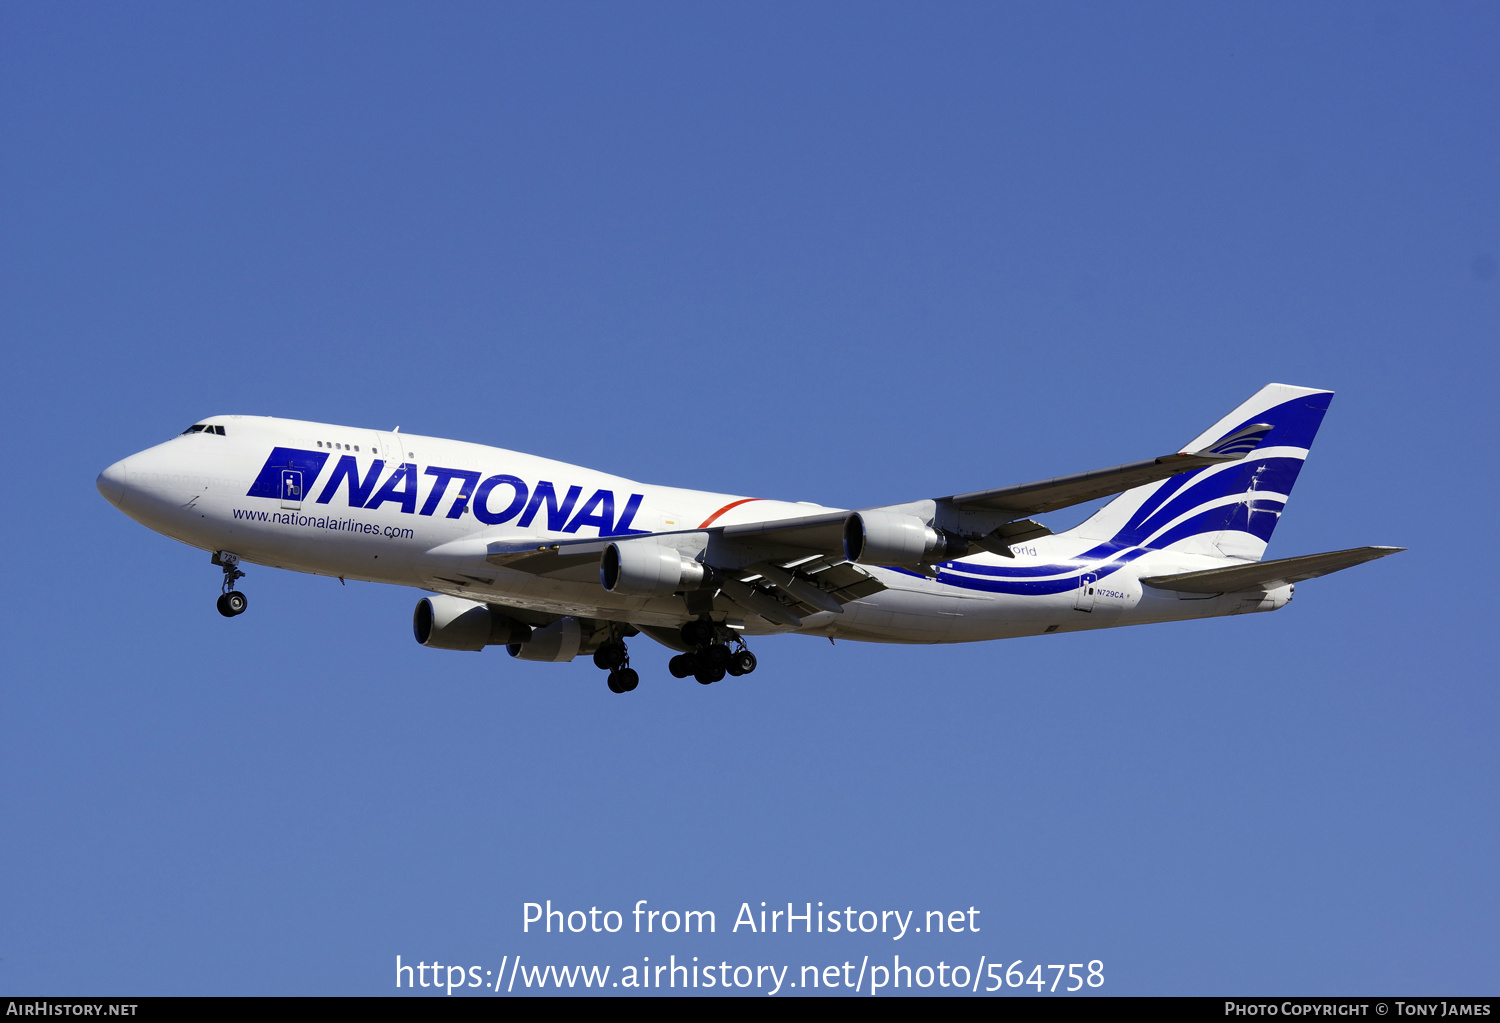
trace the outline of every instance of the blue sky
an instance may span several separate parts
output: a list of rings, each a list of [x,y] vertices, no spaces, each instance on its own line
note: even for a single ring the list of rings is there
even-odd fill
[[[387,993],[395,961],[625,963],[695,955],[738,963],[1102,960],[1108,993],[1493,993],[1500,924],[1497,711],[1487,563],[1456,564],[1493,526],[1500,237],[1500,17],[1492,5],[1216,5],[8,5],[0,10],[0,412],[16,481],[0,503],[6,577],[0,641],[0,992],[32,994]],[[636,640],[641,689],[616,698],[594,668],[419,649],[407,626],[416,593],[251,568],[249,615],[221,620],[208,557],[139,527],[97,497],[96,472],[212,413],[288,416],[487,442],[667,484],[856,507],[1012,483],[1151,456],[1184,442],[1271,380],[1338,391],[1269,557],[1386,543],[1409,552],[1301,587],[1276,614],[938,649],[762,639],[756,675],[707,688],[666,675],[667,650]],[[981,933],[905,938],[725,934],[742,901],[882,909],[980,909]],[[714,909],[721,933],[701,938],[521,934],[522,903],[550,899],[562,907]]]

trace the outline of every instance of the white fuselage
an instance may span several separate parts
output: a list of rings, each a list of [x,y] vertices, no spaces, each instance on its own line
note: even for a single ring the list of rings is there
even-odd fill
[[[600,584],[597,563],[543,576],[487,563],[486,545],[494,540],[566,539],[686,530],[806,516],[822,507],[643,484],[586,468],[474,443],[265,417],[223,416],[202,421],[209,426],[132,455],[101,473],[98,489],[125,513],[156,531],[205,550],[233,552],[246,562],[328,576],[416,587],[502,606],[651,626],[675,627],[692,618],[682,596],[640,597],[610,593]],[[1200,554],[1139,548],[1101,551],[1098,541],[1062,533],[1018,545],[1013,560],[985,553],[945,564],[935,579],[902,570],[863,566],[888,588],[844,605],[842,613],[822,611],[792,629],[730,607],[726,617],[747,633],[797,632],[859,640],[911,643],[965,642],[1275,609],[1290,599],[1291,587],[1237,594],[1179,594],[1141,585],[1140,577],[1201,570],[1225,563]]]

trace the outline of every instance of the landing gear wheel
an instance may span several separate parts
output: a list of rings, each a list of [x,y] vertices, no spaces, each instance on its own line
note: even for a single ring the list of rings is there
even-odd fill
[[[747,649],[743,649],[731,655],[728,671],[731,675],[740,676],[752,673],[758,664],[754,654]]]
[[[696,620],[686,623],[682,628],[680,634],[686,644],[696,647],[705,646],[713,642],[716,632],[715,626],[711,621],[701,620]]]
[[[704,666],[696,672],[694,676],[699,683],[704,685],[708,685],[721,680],[725,674],[725,669]]]
[[[609,682],[611,690],[618,693],[629,692],[637,688],[639,681],[639,674],[633,669],[627,667],[611,672]]]
[[[245,577],[245,573],[237,568],[241,559],[236,555],[226,551],[215,551],[211,558],[211,563],[222,568],[223,574],[221,593],[216,605],[221,615],[228,617],[237,616],[246,610],[248,602],[244,594],[233,589],[236,581]]]
[[[628,654],[624,644],[617,642],[607,642],[599,647],[593,654],[593,661],[600,670],[613,670],[620,667],[626,661]]]
[[[685,653],[674,656],[670,659],[668,664],[669,672],[676,678],[686,678],[695,674],[697,668],[696,657],[692,654]]]
[[[727,669],[731,661],[731,654],[727,645],[719,643],[709,646],[704,652],[703,661],[706,665],[722,672]]]

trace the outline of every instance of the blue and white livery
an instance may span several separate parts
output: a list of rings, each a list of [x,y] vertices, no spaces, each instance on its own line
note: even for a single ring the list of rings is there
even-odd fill
[[[112,504],[152,529],[212,553],[223,572],[219,610],[228,617],[245,611],[242,563],[425,589],[414,614],[414,633],[422,645],[460,651],[504,644],[515,658],[563,662],[590,653],[617,693],[637,687],[625,640],[643,634],[681,652],[669,662],[672,674],[709,683],[756,668],[746,637],[791,632],[841,639],[907,643],[965,642],[1272,610],[1290,601],[1295,583],[1401,550],[1377,546],[1267,561],[1263,557],[1333,395],[1330,391],[1272,383],[1177,452],[1136,463],[1030,483],[858,511],[647,485],[576,466],[478,444],[283,419],[229,415],[204,419],[174,439],[113,464],[98,476],[98,489]],[[1114,494],[1119,495],[1081,524],[1056,534],[1030,517]]]

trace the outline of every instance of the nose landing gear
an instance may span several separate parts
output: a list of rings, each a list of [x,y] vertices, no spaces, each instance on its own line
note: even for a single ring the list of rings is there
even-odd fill
[[[239,556],[226,551],[218,551],[213,554],[211,563],[223,568],[223,579],[221,587],[221,595],[218,599],[216,605],[220,614],[226,617],[235,617],[247,610],[248,602],[246,595],[234,588],[235,582],[245,576],[244,572],[238,569]]]
[[[726,675],[740,676],[754,672],[757,662],[755,656],[748,650],[742,637],[707,620],[696,620],[682,626],[681,635],[684,642],[694,647],[693,651],[675,656],[669,661],[669,671],[676,678],[692,677],[701,684],[708,685],[721,680]],[[724,639],[731,639],[738,647],[732,651]]]

